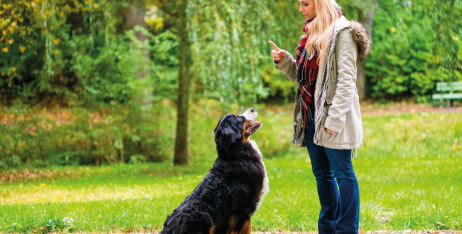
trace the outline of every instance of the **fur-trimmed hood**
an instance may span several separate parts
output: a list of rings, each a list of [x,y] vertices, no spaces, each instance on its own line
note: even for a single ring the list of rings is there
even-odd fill
[[[349,21],[342,15],[336,22],[333,28],[334,32],[333,31],[334,35],[338,35],[341,30],[348,28],[351,34],[353,40],[357,43],[358,47],[358,61],[361,62],[366,58],[369,53],[371,49],[372,40],[371,39],[366,28],[360,23],[356,21]],[[332,40],[327,43],[332,43]]]
[[[349,29],[351,33],[353,40],[357,43],[358,47],[358,61],[362,62],[367,56],[370,53],[372,41],[369,34],[368,33],[367,29],[360,23],[355,21],[351,21]]]

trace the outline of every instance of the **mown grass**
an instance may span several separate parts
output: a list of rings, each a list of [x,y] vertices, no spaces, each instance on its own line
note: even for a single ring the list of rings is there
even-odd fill
[[[204,118],[193,112],[191,146],[192,166],[183,168],[173,166],[169,163],[134,165],[119,165],[96,167],[88,167],[89,173],[84,173],[79,176],[38,181],[5,183],[0,185],[0,232],[49,232],[52,224],[60,231],[67,227],[62,220],[66,217],[74,219],[71,231],[94,231],[98,232],[121,231],[151,231],[160,230],[166,217],[194,188],[206,174],[214,159],[213,129],[217,121],[217,114],[210,114]],[[418,113],[419,114],[363,116],[365,140],[354,162],[355,171],[359,181],[361,197],[361,212],[360,225],[364,230],[445,229],[462,230],[462,154],[460,150],[462,138],[462,114]],[[259,118],[264,127],[253,136],[262,149],[270,182],[270,192],[265,199],[261,208],[252,219],[253,231],[265,231],[286,230],[299,231],[316,230],[319,207],[315,181],[306,149],[288,145],[291,135],[291,115],[287,108],[271,108],[271,111],[261,111]],[[67,166],[58,170],[69,170]]]

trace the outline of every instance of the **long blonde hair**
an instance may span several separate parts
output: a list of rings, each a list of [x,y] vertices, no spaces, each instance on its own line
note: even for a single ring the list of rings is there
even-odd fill
[[[329,34],[330,30],[335,22],[339,17],[334,5],[338,6],[335,0],[314,0],[315,6],[316,16],[307,26],[307,32],[306,32],[309,36],[306,43],[306,49],[308,57],[311,59],[315,56],[315,48],[318,56],[317,61],[318,64],[328,53],[326,43],[330,35]]]

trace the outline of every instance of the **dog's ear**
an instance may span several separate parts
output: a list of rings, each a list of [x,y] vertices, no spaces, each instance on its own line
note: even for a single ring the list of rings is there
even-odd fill
[[[237,127],[232,124],[228,123],[223,123],[222,125],[217,127],[215,131],[215,141],[218,146],[222,147],[227,149],[231,147],[231,145],[241,140],[242,136]]]
[[[218,123],[215,129],[214,130],[215,135],[217,132],[217,128],[218,130],[221,124],[221,122],[224,117],[222,117],[218,122]]]

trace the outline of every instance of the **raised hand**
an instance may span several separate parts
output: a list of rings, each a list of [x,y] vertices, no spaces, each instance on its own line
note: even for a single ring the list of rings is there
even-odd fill
[[[273,46],[274,50],[270,51],[272,52],[271,55],[273,58],[275,62],[281,62],[284,58],[286,54],[287,53],[283,50],[281,50],[271,41],[268,42]]]

